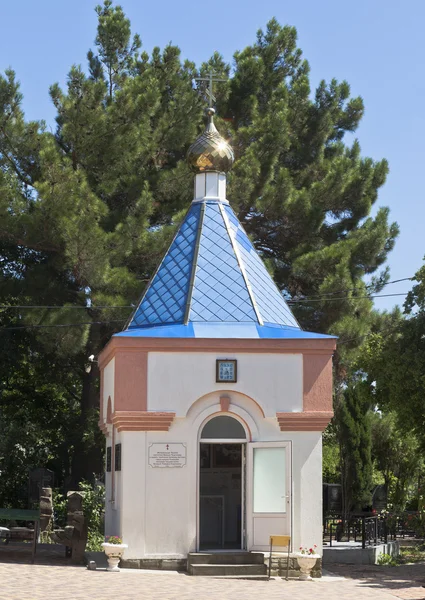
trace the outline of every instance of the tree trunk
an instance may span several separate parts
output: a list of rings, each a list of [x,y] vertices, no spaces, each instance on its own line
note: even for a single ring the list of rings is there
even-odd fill
[[[80,403],[80,414],[79,423],[74,435],[74,450],[71,463],[71,473],[69,485],[75,488],[81,480],[92,481],[95,476],[103,472],[103,452],[102,435],[98,427],[99,409],[99,371],[97,362],[87,363],[91,367],[88,373],[84,368],[82,375],[82,389]],[[98,327],[92,326],[85,352],[88,357],[91,353],[97,355],[99,348],[100,333]]]

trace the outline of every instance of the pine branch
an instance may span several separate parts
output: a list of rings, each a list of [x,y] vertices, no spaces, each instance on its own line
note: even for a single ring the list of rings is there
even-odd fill
[[[26,248],[40,252],[52,252],[56,253],[60,252],[60,247],[42,244],[31,242],[27,239],[21,238],[4,229],[0,229],[0,239],[2,238],[12,242],[19,246],[26,247]]]

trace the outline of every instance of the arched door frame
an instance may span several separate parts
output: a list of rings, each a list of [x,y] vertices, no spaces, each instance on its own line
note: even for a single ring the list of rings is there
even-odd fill
[[[213,413],[206,418],[201,424],[198,430],[198,443],[210,443],[214,444],[219,443],[245,443],[251,440],[251,433],[249,427],[242,417],[236,414],[231,412],[225,412],[221,411],[219,412]],[[245,438],[202,438],[202,432],[206,425],[211,421],[220,417],[229,417],[235,419],[242,426],[245,433]]]
[[[221,404],[218,403],[212,404],[202,410],[193,418],[192,425],[193,430],[197,431],[197,443],[199,444],[201,432],[203,427],[207,421],[216,416],[230,416],[240,421],[244,428],[247,434],[247,442],[255,441],[259,439],[259,430],[256,422],[249,412],[245,409],[232,403],[229,411],[223,412],[220,405]]]
[[[245,470],[246,460],[247,444],[251,439],[251,433],[250,428],[243,418],[239,415],[233,412],[216,411],[210,414],[202,421],[198,429],[197,440],[197,476],[196,480],[197,484],[197,538],[196,543],[197,553],[200,549],[200,457],[201,443],[210,444],[241,444],[241,543],[240,550],[245,549],[246,543],[246,494],[245,490],[246,482],[246,475]],[[215,418],[225,416],[233,418],[242,425],[245,433],[245,438],[201,438],[202,432],[206,424]]]

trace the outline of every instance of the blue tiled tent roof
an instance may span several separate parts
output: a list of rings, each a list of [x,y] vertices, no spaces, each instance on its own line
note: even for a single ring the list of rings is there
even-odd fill
[[[218,202],[211,204],[206,204],[196,269],[189,321],[197,322],[202,321],[211,322],[248,322],[256,320],[255,311],[230,238],[228,229],[219,206]]]
[[[185,311],[188,300],[189,286],[191,276],[201,208],[200,204],[192,205],[178,231],[169,249],[149,285],[130,323],[129,328],[179,323],[184,323]]]
[[[226,201],[205,201],[192,204],[171,245],[145,292],[129,323],[128,332],[152,327],[193,324],[199,327],[202,323],[221,327],[225,324],[254,324],[260,327],[268,326],[300,330],[299,325],[235,214]]]

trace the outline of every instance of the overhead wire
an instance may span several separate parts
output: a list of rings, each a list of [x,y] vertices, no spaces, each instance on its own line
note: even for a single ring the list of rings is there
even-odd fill
[[[93,306],[89,305],[85,306],[77,305],[78,306],[58,305],[0,305],[0,309],[36,309],[59,310],[82,309],[88,310],[105,309],[133,309],[137,307],[134,305],[99,305]],[[357,290],[357,288],[348,288],[350,289],[341,290],[318,295],[308,296],[297,300],[291,299],[286,300],[288,304],[292,304],[308,302],[324,301],[328,300],[328,296],[333,296],[334,294],[348,292]],[[329,300],[353,300],[371,298],[398,296],[404,296],[408,294],[408,292],[404,293],[394,294],[372,294],[364,296],[346,297],[329,298]],[[413,276],[390,281],[383,284],[383,288],[391,284],[412,280]],[[365,287],[369,287],[372,285],[370,284]]]
[[[135,308],[135,305],[120,305],[116,306],[112,305],[86,306],[76,305],[78,306],[58,305],[0,305],[0,309],[8,309],[12,308],[21,309],[60,309],[64,310],[73,309],[87,309],[85,310],[94,309],[92,310],[100,309]]]
[[[307,297],[297,300],[286,300],[289,305],[318,302],[341,301],[353,301],[365,299],[405,296],[410,292],[390,294],[371,294],[364,296],[359,296],[349,297],[345,296],[335,297],[328,297],[335,293],[340,293],[344,290],[338,292],[333,292],[319,296],[313,296]],[[99,309],[135,309],[135,305],[108,305],[86,306],[36,305],[0,305],[0,309],[6,310],[9,309],[18,309],[22,310],[31,309],[63,310],[76,309],[94,310]],[[120,320],[96,321],[77,323],[42,325],[26,325],[6,326],[0,327],[0,330],[43,329],[48,329],[94,325],[121,323],[126,323],[126,319]],[[413,277],[408,277],[386,282],[383,286],[413,279]],[[346,340],[341,340],[341,344],[360,338],[351,338]],[[345,290],[347,292],[352,290]]]
[[[123,323],[127,320],[113,320],[111,321],[96,321],[76,323],[66,324],[37,325],[28,325],[8,326],[0,327],[0,331],[9,330],[30,329],[53,328],[76,327],[90,325],[96,325],[116,323]]]
[[[347,289],[346,289],[330,292],[317,295],[313,296],[309,296],[307,297],[311,299],[314,298],[322,298],[326,296],[331,296],[335,294],[348,292],[353,291],[357,291],[358,288],[349,288]],[[407,278],[403,278],[386,282],[382,285],[382,289],[388,285],[405,281],[409,281],[413,280],[413,277],[405,277]],[[374,284],[368,284],[365,286],[367,289],[374,286]]]
[[[316,302],[320,302],[339,301],[343,300],[348,301],[353,301],[361,299],[381,298],[388,297],[402,296],[406,296],[409,292],[404,293],[384,294],[372,294],[364,296],[343,297],[329,298],[318,298],[314,299],[306,297],[306,298],[298,300],[287,300],[287,304],[294,304]]]

